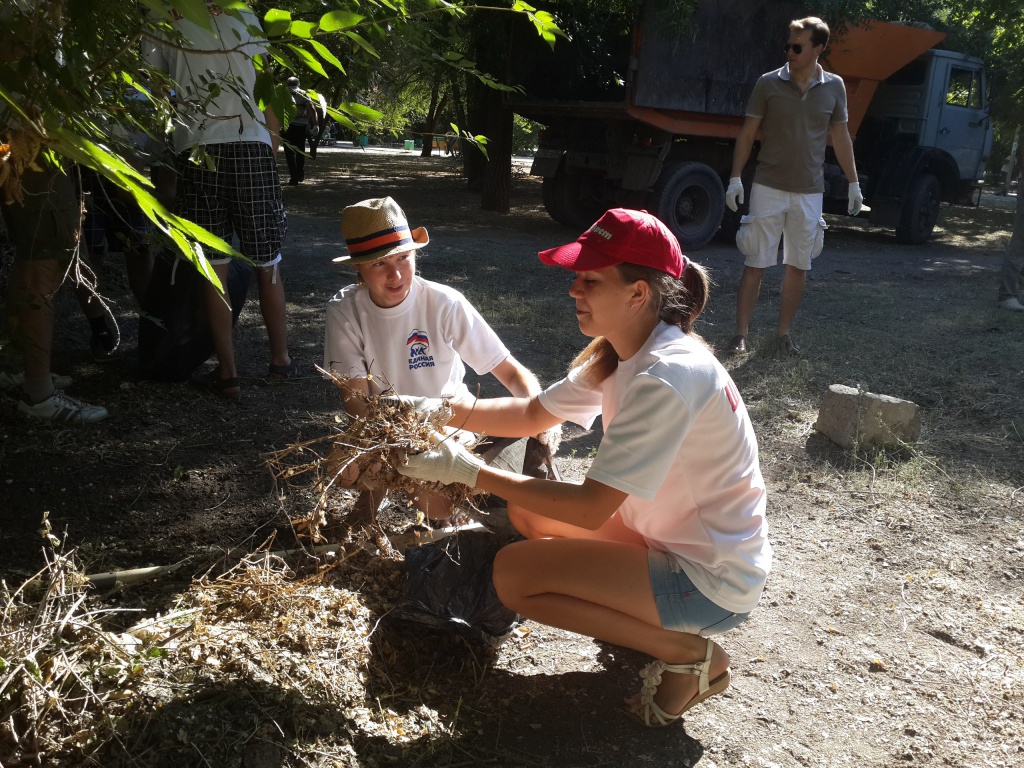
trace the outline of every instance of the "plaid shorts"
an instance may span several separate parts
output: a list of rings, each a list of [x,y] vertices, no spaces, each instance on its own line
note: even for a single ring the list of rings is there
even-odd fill
[[[196,164],[190,161],[188,151],[178,155],[178,180],[177,213],[230,243],[232,234],[237,234],[241,253],[261,267],[271,267],[281,260],[281,245],[287,229],[280,181],[274,156],[269,145],[261,142],[233,142],[206,145],[205,150],[215,169],[210,170],[205,163]],[[229,259],[211,258],[211,264],[227,263]]]

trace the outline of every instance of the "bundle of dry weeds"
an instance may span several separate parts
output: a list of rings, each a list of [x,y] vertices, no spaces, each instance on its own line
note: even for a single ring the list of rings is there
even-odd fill
[[[234,690],[252,708],[276,716],[301,700],[338,710],[340,716],[362,708],[372,622],[371,610],[337,578],[345,553],[299,577],[282,559],[265,550],[249,555],[224,575],[196,579],[168,614],[140,622],[122,632],[107,628],[116,610],[100,607],[70,555],[50,554],[47,568],[13,592],[0,582],[0,750],[4,766],[31,764],[156,765],[179,753],[194,764],[196,750],[204,757],[200,764],[230,764],[229,753],[255,736],[248,721],[235,723],[228,712],[220,722],[196,722],[191,707],[214,691]],[[336,765],[347,765],[351,749],[338,740]]]
[[[134,673],[131,656],[118,636],[98,629],[100,615],[109,611],[88,609],[85,579],[71,559],[55,550],[47,554],[47,567],[12,593],[5,582],[0,582],[0,732],[0,752],[9,755],[9,766],[24,762],[43,763],[46,757],[85,749],[98,738],[110,737],[105,706]]]
[[[311,489],[317,498],[308,517],[292,520],[298,534],[315,542],[324,541],[319,529],[325,524],[332,498],[347,488],[358,486],[389,494],[404,494],[411,497],[427,492],[445,497],[457,508],[472,498],[473,490],[461,485],[443,485],[415,480],[400,474],[396,468],[403,464],[407,454],[424,451],[433,445],[439,433],[443,434],[453,414],[446,400],[442,409],[425,414],[419,413],[395,398],[371,395],[366,401],[366,415],[358,418],[343,414],[339,417],[340,429],[336,432],[290,445],[265,457],[266,463],[277,481],[290,487]],[[318,371],[331,378],[340,391],[345,389],[346,378],[318,367]]]

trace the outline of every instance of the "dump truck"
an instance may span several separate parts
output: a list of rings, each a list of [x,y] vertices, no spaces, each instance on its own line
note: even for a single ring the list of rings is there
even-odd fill
[[[700,0],[691,18],[681,21],[672,17],[673,0],[641,0],[628,39],[560,41],[553,50],[530,46],[518,47],[511,74],[524,90],[509,101],[516,112],[543,125],[530,174],[541,176],[544,207],[555,220],[575,228],[585,228],[610,206],[645,208],[663,219],[689,251],[705,246],[715,235],[734,236],[744,209],[734,214],[724,206],[734,144],[743,123],[747,101],[758,76],[784,65],[789,20],[811,15],[812,8],[796,3],[748,0]],[[946,36],[927,27],[871,21],[836,30],[820,64],[843,78],[848,94],[849,126],[869,223],[894,229],[898,242],[920,244],[930,239],[942,204],[978,205],[980,181],[992,144],[986,73],[980,59],[935,48]],[[848,183],[829,145],[824,168],[824,212],[846,215]],[[756,144],[742,178],[748,195],[760,143]]]

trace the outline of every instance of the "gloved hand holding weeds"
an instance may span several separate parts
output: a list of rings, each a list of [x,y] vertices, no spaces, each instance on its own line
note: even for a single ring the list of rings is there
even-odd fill
[[[440,410],[444,407],[443,400],[439,398],[435,398],[415,396],[395,395],[389,395],[382,397],[384,401],[397,406],[401,405],[417,414],[421,423],[425,421],[428,415],[432,413]]]
[[[479,470],[484,464],[482,460],[472,454],[456,441],[450,439],[442,440],[435,446],[421,453],[409,455],[405,464],[397,467],[398,471],[403,475],[414,479],[446,485],[460,483],[471,488],[475,487]]]

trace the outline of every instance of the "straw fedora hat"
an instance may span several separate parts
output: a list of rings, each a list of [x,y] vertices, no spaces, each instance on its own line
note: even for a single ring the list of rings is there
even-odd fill
[[[410,229],[404,212],[391,197],[365,200],[345,208],[342,214],[341,228],[348,254],[331,260],[337,263],[359,264],[386,257],[393,254],[422,248],[430,242],[426,228]]]

